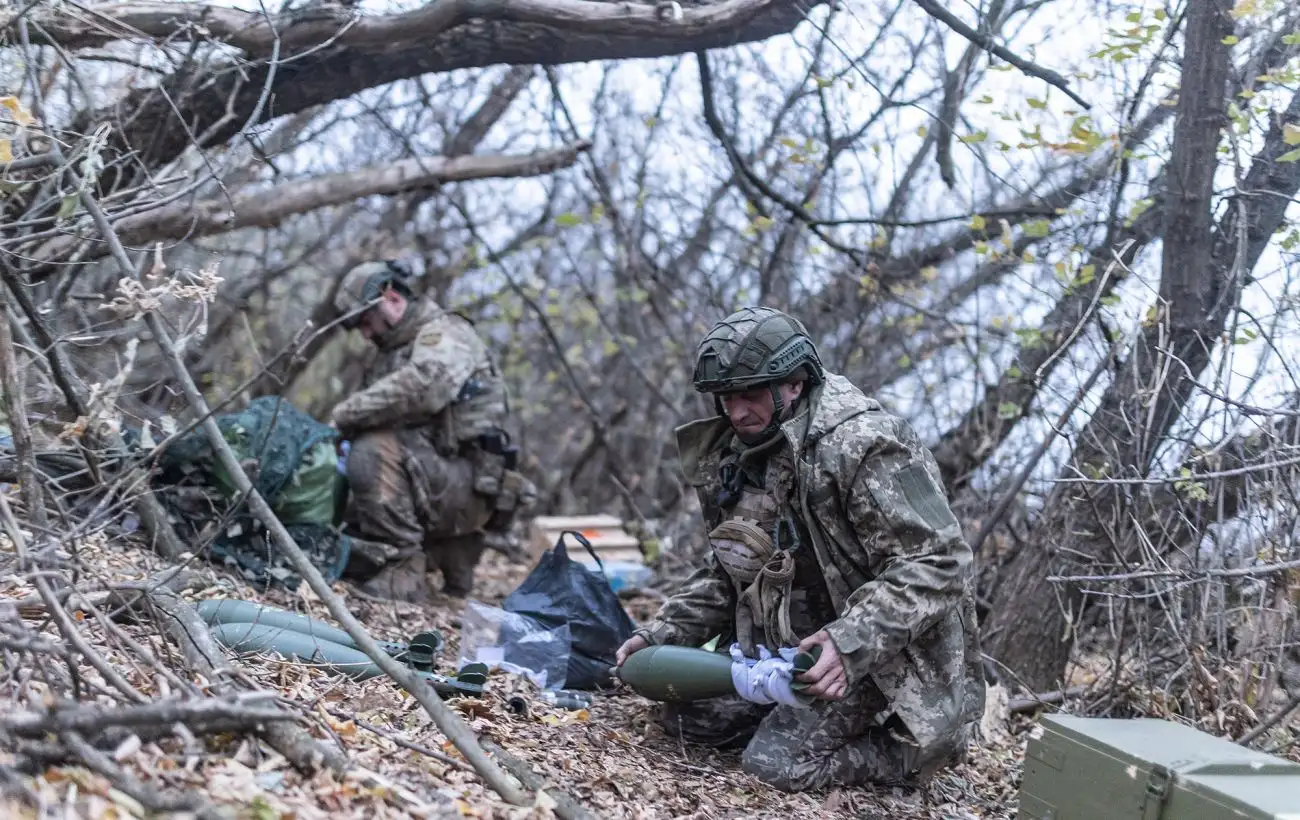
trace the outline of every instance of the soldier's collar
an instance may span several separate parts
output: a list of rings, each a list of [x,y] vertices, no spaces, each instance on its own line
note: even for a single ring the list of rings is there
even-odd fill
[[[386,332],[376,338],[376,344],[381,350],[388,351],[401,347],[415,339],[423,325],[443,310],[438,305],[416,297],[408,302],[406,310],[401,320]]]

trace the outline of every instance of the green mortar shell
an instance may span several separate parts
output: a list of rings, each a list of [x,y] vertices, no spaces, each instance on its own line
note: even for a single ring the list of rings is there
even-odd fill
[[[320,666],[330,672],[347,676],[359,681],[385,674],[363,652],[322,638],[260,623],[227,623],[216,626],[212,631],[213,637],[224,646],[238,652],[247,653],[262,652],[278,654],[286,659]],[[413,670],[417,676],[429,683],[440,695],[469,694],[482,694],[484,677],[476,664],[466,666],[466,681],[461,681],[422,671]]]
[[[731,675],[732,661],[728,655],[699,648],[668,645],[646,647],[630,655],[618,670],[618,677],[639,695],[659,702],[688,702],[736,694]],[[820,653],[820,647],[816,647],[811,654],[804,652],[796,654],[793,664],[796,673],[809,670]],[[815,698],[798,694],[810,684],[795,680],[791,687],[802,702],[810,702]]]
[[[210,626],[243,623],[270,626],[320,638],[359,651],[354,640],[344,631],[319,620],[274,607],[236,599],[208,599],[198,602],[196,608],[201,618]],[[376,641],[387,654],[395,656],[407,651],[407,646],[385,641]]]
[[[243,653],[262,652],[274,652],[290,660],[321,666],[329,671],[364,681],[383,673],[363,652],[317,635],[309,635],[286,628],[263,623],[223,623],[213,628],[213,635],[216,640],[234,651]]]
[[[631,654],[618,669],[618,677],[638,694],[649,699],[664,702],[687,702],[735,694],[731,676],[732,660],[726,655],[698,648],[668,645],[649,646]]]

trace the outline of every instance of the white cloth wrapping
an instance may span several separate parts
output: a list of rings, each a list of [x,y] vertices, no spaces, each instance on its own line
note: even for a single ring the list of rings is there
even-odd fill
[[[781,648],[775,657],[764,645],[757,646],[760,655],[759,659],[749,658],[744,655],[739,643],[733,643],[729,651],[733,663],[731,669],[733,684],[738,695],[748,701],[761,704],[778,703],[804,709],[811,704],[801,699],[790,689],[793,682],[793,660],[798,650],[792,647]]]

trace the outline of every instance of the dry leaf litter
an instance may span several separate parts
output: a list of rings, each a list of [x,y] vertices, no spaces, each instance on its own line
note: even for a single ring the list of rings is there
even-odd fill
[[[741,772],[738,754],[684,745],[667,737],[655,720],[654,704],[627,691],[597,697],[590,709],[572,710],[551,706],[537,697],[536,686],[522,677],[493,671],[483,697],[459,697],[447,701],[478,735],[497,743],[600,817],[632,820],[754,818],[888,817],[892,820],[1013,817],[1025,734],[1007,724],[1004,698],[994,703],[984,724],[984,738],[967,763],[940,775],[922,791],[858,788],[785,795]],[[237,663],[256,684],[294,703],[318,740],[344,747],[354,769],[341,779],[327,772],[305,778],[270,748],[247,736],[221,736],[193,748],[171,738],[125,744],[113,756],[127,771],[160,789],[198,793],[233,817],[294,820],[407,817],[546,818],[554,816],[552,797],[542,793],[533,807],[512,807],[485,786],[419,705],[385,676],[358,683],[305,665],[259,655]],[[344,582],[334,586],[376,639],[405,640],[418,631],[437,628],[447,640],[435,671],[452,675],[456,670],[458,627],[465,600],[440,597],[428,608],[366,598]],[[46,806],[69,818],[145,817],[142,807],[103,777],[77,766],[52,767],[27,782]],[[89,592],[111,583],[143,579],[167,566],[150,554],[95,536],[78,543],[79,590]],[[191,565],[209,584],[185,598],[233,597],[262,602],[333,622],[322,603],[303,583],[297,591],[273,590],[260,594],[230,573],[198,562]],[[91,616],[77,617],[87,638],[140,691],[154,698],[168,695],[169,685]],[[497,606],[531,568],[489,552],[481,566],[473,598]],[[148,625],[125,625],[126,634],[173,669],[182,670],[175,647]],[[33,678],[16,687],[6,675],[3,709],[24,709],[43,698],[41,683]],[[34,588],[11,575],[0,579],[0,602],[34,596]],[[635,621],[648,619],[658,606],[655,597],[632,595],[624,604]],[[38,816],[17,802],[0,807],[9,818]],[[81,674],[93,692],[100,673],[83,664]],[[30,627],[42,624],[36,615],[24,615]]]

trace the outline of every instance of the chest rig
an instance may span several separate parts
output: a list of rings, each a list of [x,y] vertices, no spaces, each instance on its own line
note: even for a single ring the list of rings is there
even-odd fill
[[[752,452],[733,452],[724,457],[720,465],[721,481],[717,502],[725,518],[708,534],[712,550],[737,590],[736,640],[748,656],[757,655],[757,643],[762,642],[773,648],[796,645],[799,640],[792,625],[790,607],[797,568],[796,555],[800,542],[798,523],[789,512],[794,478],[793,455],[789,447],[780,447],[783,439],[777,435],[775,444],[761,445]]]

